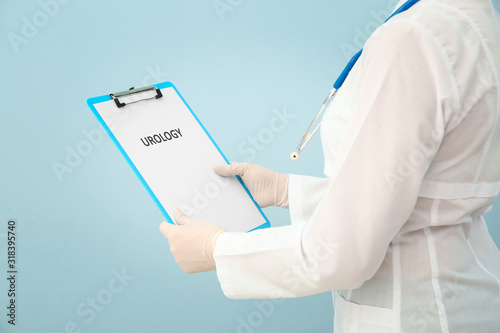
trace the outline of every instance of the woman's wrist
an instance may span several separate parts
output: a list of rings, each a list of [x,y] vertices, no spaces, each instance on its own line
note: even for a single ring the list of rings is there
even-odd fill
[[[284,208],[288,209],[289,207],[288,192],[289,174],[284,174],[278,173],[277,176],[276,181],[275,202],[275,206]]]

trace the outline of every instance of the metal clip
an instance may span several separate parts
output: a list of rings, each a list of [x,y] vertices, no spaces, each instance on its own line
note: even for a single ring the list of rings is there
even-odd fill
[[[151,90],[156,92],[156,96],[140,99],[136,101],[129,102],[128,104],[132,104],[141,101],[153,99],[157,99],[163,97],[163,96],[160,89],[159,89],[154,86],[146,86],[148,87],[139,88],[135,89],[137,88],[132,87],[128,90],[111,94],[110,95],[110,96],[115,102],[118,108],[121,108],[127,105],[125,103],[121,103],[118,98],[128,96],[139,93]]]

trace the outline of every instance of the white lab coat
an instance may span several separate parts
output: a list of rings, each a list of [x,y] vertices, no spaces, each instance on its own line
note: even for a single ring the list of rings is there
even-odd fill
[[[490,0],[422,0],[408,11],[396,16],[377,30],[367,41],[362,55],[324,116],[321,128],[321,138],[325,156],[324,178],[290,175],[289,190],[291,225],[246,233],[224,233],[219,237],[214,254],[219,281],[225,296],[236,299],[296,297],[334,290],[335,332],[500,332],[500,253],[489,235],[483,216],[489,211],[500,189],[500,19]]]

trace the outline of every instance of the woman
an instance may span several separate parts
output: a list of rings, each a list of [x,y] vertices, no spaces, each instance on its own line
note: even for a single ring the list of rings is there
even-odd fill
[[[213,168],[221,176],[240,175],[260,206],[276,205],[290,209],[291,225],[245,233],[226,232],[214,224],[205,221],[190,219],[177,210],[176,217],[179,227],[163,223],[160,228],[167,238],[177,262],[187,273],[215,269],[225,295],[235,299],[296,297],[334,290],[335,332],[500,332],[500,254],[489,234],[483,217],[491,208],[500,188],[500,20],[490,0],[422,0],[409,10],[398,15],[377,29],[367,42],[361,56],[322,119],[321,136],[325,157],[324,178],[278,174],[264,168],[246,163]]]

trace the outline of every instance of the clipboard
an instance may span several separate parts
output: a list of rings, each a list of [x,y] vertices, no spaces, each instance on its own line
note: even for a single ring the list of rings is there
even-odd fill
[[[219,225],[228,231],[245,232],[270,227],[268,219],[253,198],[239,176],[223,177],[216,175],[212,170],[213,165],[229,164],[228,160],[217,145],[212,137],[172,83],[164,82],[155,85],[101,96],[87,99],[87,104],[139,179],[168,222],[175,224],[172,218],[174,209],[179,208],[191,218],[200,218]]]

